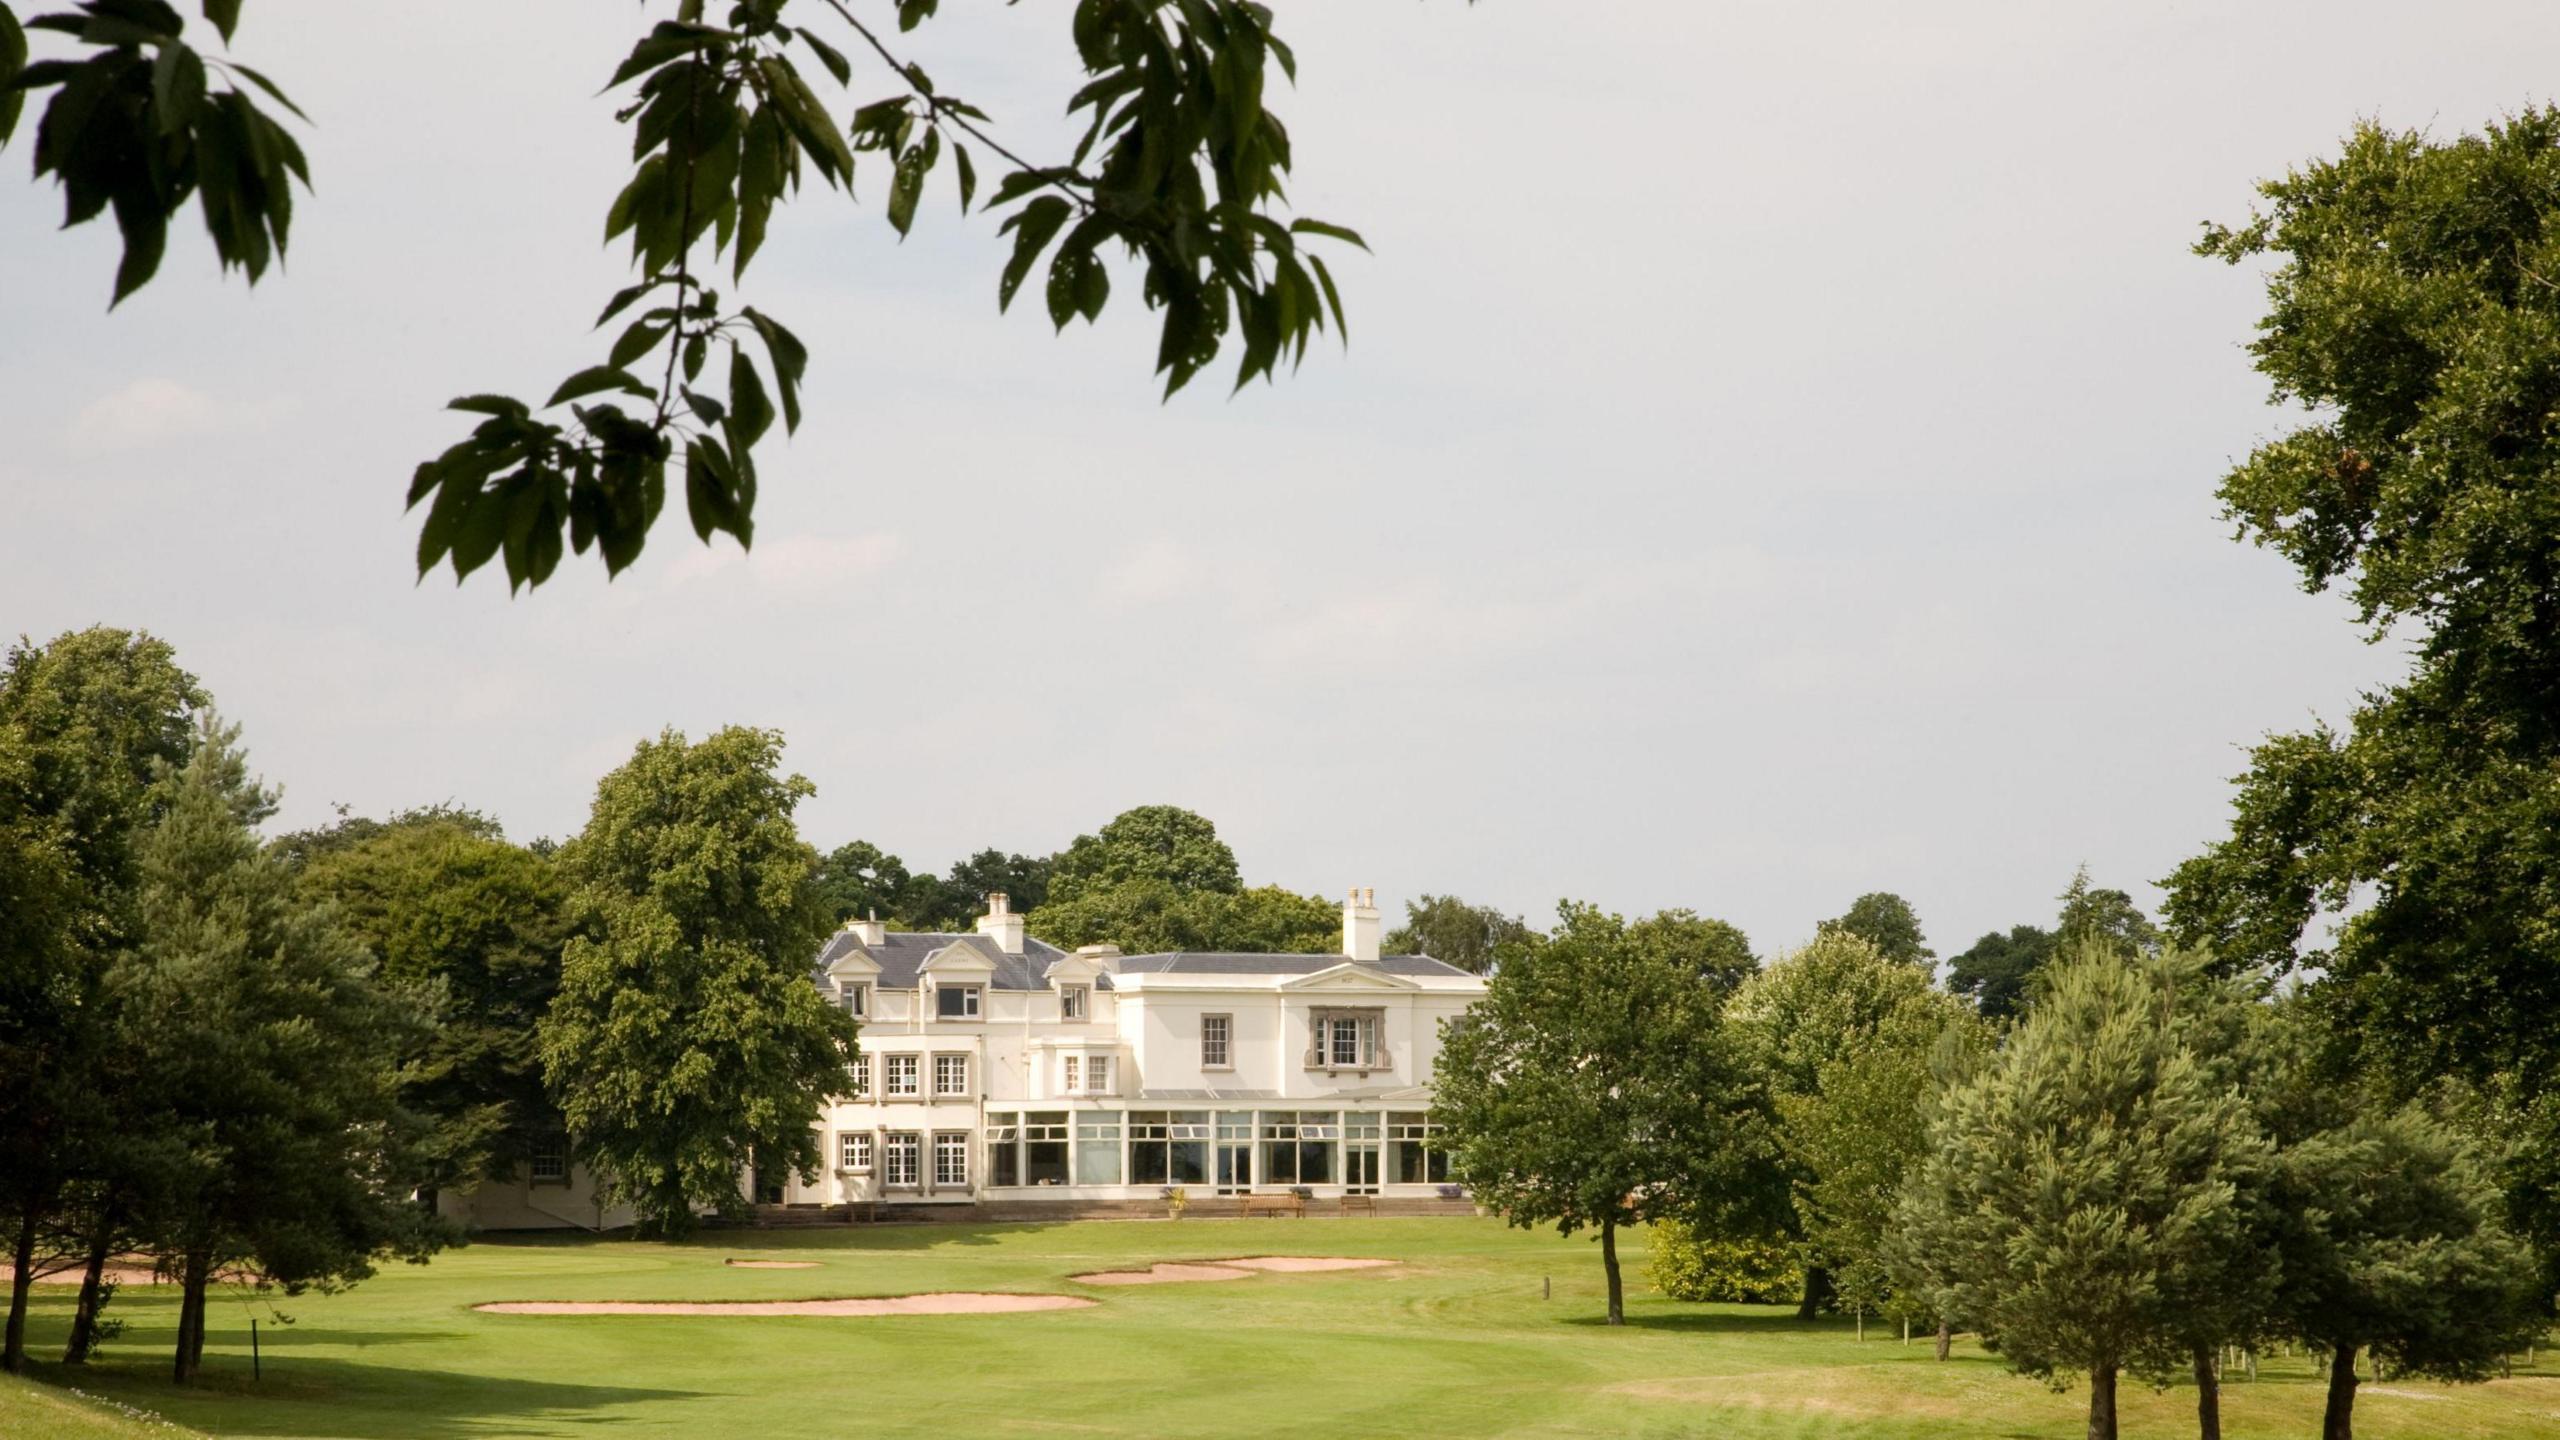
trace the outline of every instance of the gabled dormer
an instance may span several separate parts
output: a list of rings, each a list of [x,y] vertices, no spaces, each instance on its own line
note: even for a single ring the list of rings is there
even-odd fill
[[[1080,953],[1063,955],[1045,968],[1042,977],[1058,998],[1058,1014],[1062,1023],[1082,1023],[1091,1021],[1095,1016],[1096,979],[1104,972],[1092,956]]]
[[[927,994],[925,1017],[936,1022],[969,1023],[983,1020],[987,1015],[986,993],[996,966],[981,937],[960,938],[932,953],[918,968],[918,977]]]
[[[860,944],[848,947],[826,967],[826,979],[832,992],[829,998],[858,1019],[869,1019],[874,1012],[872,1000],[882,966]]]

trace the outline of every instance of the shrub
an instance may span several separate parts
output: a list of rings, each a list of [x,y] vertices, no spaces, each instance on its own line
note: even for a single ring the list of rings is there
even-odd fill
[[[1784,1245],[1765,1241],[1701,1237],[1681,1223],[1667,1221],[1654,1223],[1649,1238],[1649,1278],[1656,1291],[1675,1300],[1703,1302],[1792,1303],[1802,1294],[1802,1271]]]

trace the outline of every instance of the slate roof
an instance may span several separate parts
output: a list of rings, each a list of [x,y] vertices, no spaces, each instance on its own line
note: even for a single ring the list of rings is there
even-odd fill
[[[1311,974],[1346,964],[1346,957],[1339,955],[1180,952],[1125,957],[1117,965],[1121,974],[1299,975]],[[1463,976],[1467,973],[1432,957],[1421,955],[1390,955],[1375,962],[1377,969],[1394,976]]]
[[[881,968],[875,983],[884,989],[912,989],[917,983],[919,970],[928,957],[955,944],[970,947],[995,967],[986,984],[992,989],[1026,991],[1047,989],[1043,971],[1068,953],[1039,940],[1026,938],[1024,955],[1006,955],[992,939],[980,935],[934,932],[887,932],[881,945],[862,947],[852,932],[840,930],[831,938],[818,957],[813,974],[823,983],[829,967],[849,952],[860,949]],[[1102,988],[1108,988],[1107,977],[1096,977]]]

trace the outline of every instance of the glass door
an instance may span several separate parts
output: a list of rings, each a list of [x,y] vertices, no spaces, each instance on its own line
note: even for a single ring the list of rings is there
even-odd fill
[[[1250,1191],[1253,1181],[1254,1114],[1247,1111],[1221,1113],[1216,1116],[1214,1150],[1216,1190],[1221,1194],[1238,1194]]]
[[[1375,1113],[1350,1112],[1345,1117],[1343,1151],[1343,1181],[1347,1194],[1377,1193],[1382,1173],[1382,1117]]]

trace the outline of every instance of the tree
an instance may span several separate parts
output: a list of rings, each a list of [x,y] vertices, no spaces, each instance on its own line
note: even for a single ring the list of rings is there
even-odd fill
[[[1764,1096],[1721,1025],[1716,995],[1662,949],[1631,944],[1624,920],[1587,905],[1566,903],[1548,944],[1514,948],[1492,975],[1485,999],[1445,1029],[1433,1104],[1454,1173],[1509,1223],[1526,1229],[1552,1223],[1562,1235],[1597,1228],[1608,1289],[1607,1323],[1623,1324],[1623,1292],[1615,1239],[1620,1226],[1673,1217],[1710,1229],[1754,1203],[1772,1153]]]
[[[776,418],[796,430],[808,350],[779,320],[748,303],[724,310],[709,283],[724,256],[737,284],[761,247],[776,207],[809,177],[851,195],[857,152],[879,155],[887,220],[906,235],[933,170],[948,156],[963,212],[978,196],[971,146],[1009,166],[986,198],[1016,242],[997,289],[1006,307],[1046,254],[1045,308],[1054,326],[1098,319],[1113,289],[1105,245],[1138,262],[1142,302],[1161,316],[1156,366],[1170,395],[1216,359],[1231,335],[1242,349],[1235,384],[1271,377],[1327,327],[1347,337],[1338,286],[1310,239],[1362,244],[1356,233],[1309,217],[1285,218],[1290,139],[1263,101],[1271,70],[1293,81],[1296,57],[1254,0],[1086,0],[1071,31],[1086,81],[1065,104],[1090,124],[1064,161],[1029,161],[997,139],[987,113],[946,91],[843,3],[741,0],[714,13],[702,0],[676,0],[605,80],[633,134],[633,175],[605,216],[608,243],[628,235],[640,278],[606,303],[598,327],[641,305],[600,362],[566,377],[539,407],[502,394],[465,395],[448,407],[479,419],[467,436],[418,468],[407,501],[427,506],[417,555],[421,576],[448,560],[459,578],[502,554],[511,588],[547,579],[567,546],[599,549],[610,574],[633,562],[660,512],[675,461],[692,529],[752,543],[757,447]],[[258,279],[288,244],[295,182],[312,180],[301,144],[245,88],[301,115],[264,74],[194,47],[168,0],[80,0],[77,11],[34,18],[65,53],[34,58],[12,8],[0,3],[0,145],[10,140],[26,94],[51,91],[35,135],[35,172],[63,185],[68,225],[113,211],[125,243],[113,294],[118,302],[156,273],[169,222],[196,198],[222,263]],[[856,84],[851,49],[884,91],[845,114],[832,108],[803,66],[812,61],[841,88]],[[226,48],[240,19],[241,0],[201,0]],[[939,0],[898,0],[902,32],[933,16]],[[704,378],[716,354],[725,379]]]
[[[731,1214],[740,1207],[740,1175],[750,1165],[816,1175],[819,1104],[849,1071],[856,1023],[820,997],[808,970],[830,926],[815,876],[819,856],[799,838],[792,812],[815,789],[803,777],[779,775],[780,734],[731,726],[695,743],[668,729],[599,783],[589,823],[558,857],[573,888],[571,912],[580,929],[563,954],[560,989],[539,1029],[546,1079],[569,1127],[575,1153],[602,1173],[612,1193],[634,1206],[645,1233],[678,1236],[690,1229],[696,1205]]]
[[[1907,901],[1889,892],[1873,892],[1860,896],[1842,916],[1822,923],[1822,929],[1838,929],[1865,939],[1886,957],[1897,962],[1926,968],[1936,953],[1926,946],[1916,914]]]
[[[1809,945],[1774,961],[1735,991],[1726,1012],[1742,1054],[1780,1106],[1820,1095],[1823,1067],[1855,1056],[1895,1011],[1930,991],[1926,971],[1891,958],[1866,938],[1839,926],[1826,926]],[[1790,1240],[1807,1239],[1806,1213],[1796,1199],[1799,1188],[1815,1179],[1791,1156],[1787,1165],[1768,1172],[1772,1190],[1765,1209]],[[1809,1319],[1833,1296],[1834,1276],[1817,1257],[1808,1257],[1800,1315]]]
[[[95,1069],[109,1053],[97,1004],[110,962],[139,935],[135,841],[156,814],[155,769],[185,761],[195,741],[194,716],[209,701],[194,678],[176,665],[171,647],[145,634],[101,627],[62,635],[41,648],[22,638],[0,669],[0,821],[26,865],[3,884],[27,903],[0,926],[0,1094],[0,1216],[9,1221],[14,1279],[0,1364],[14,1371],[23,1363],[24,1324],[38,1236],[53,1219],[85,1151],[116,1132]]]
[[[1206,891],[1232,894],[1242,888],[1236,857],[1206,818],[1171,805],[1152,805],[1126,810],[1094,834],[1078,836],[1056,859],[1047,899],[1052,902],[1072,901],[1138,881],[1159,882],[1178,892]]]
[[[952,865],[943,882],[945,892],[965,905],[967,913],[958,917],[952,929],[965,928],[974,923],[989,893],[1004,893],[1015,911],[1027,913],[1047,903],[1056,857],[1036,857],[988,848]]]
[[[1068,900],[1051,902],[1028,917],[1029,931],[1059,946],[1114,944],[1130,955],[1178,951],[1252,953],[1336,953],[1341,943],[1340,911],[1320,898],[1296,894],[1276,885],[1232,892],[1182,890],[1161,879],[1142,878]]]
[[[2478,134],[2443,141],[2363,124],[2337,153],[2260,187],[2265,209],[2237,228],[2207,227],[2199,252],[2236,264],[2273,260],[2254,356],[2278,396],[2311,412],[2303,426],[2261,446],[2222,480],[2219,496],[2240,534],[2292,563],[2309,590],[2345,589],[2371,638],[2414,647],[2411,674],[2366,696],[2343,729],[2323,724],[2259,744],[2237,785],[2230,833],[2169,877],[2167,916],[2177,936],[2210,944],[2228,963],[2319,975],[2308,995],[2352,1060],[2411,1098],[2448,1075],[2520,1099],[2560,1089],[2560,882],[2560,797],[2547,780],[2560,756],[2559,438],[2533,420],[2560,402],[2560,291],[2551,286],[2560,202],[2560,109],[2529,108]],[[2525,1189],[2511,1196],[2523,1227],[2547,1237],[2546,1280],[2560,1275],[2560,1214]]]
[[[364,838],[321,848],[298,873],[303,895],[335,904],[344,927],[378,959],[381,978],[416,994],[437,1019],[419,1047],[403,1054],[402,1103],[436,1124],[427,1183],[450,1187],[512,1174],[544,1138],[559,1133],[560,1120],[544,1089],[536,1029],[558,987],[567,889],[553,864],[466,820],[441,812],[412,812],[389,823],[359,822]]]
[[[1629,924],[1628,940],[1639,947],[1657,950],[1686,969],[1718,995],[1730,995],[1756,972],[1759,965],[1744,931],[1726,921],[1699,916],[1689,909],[1672,909]]]
[[[1950,962],[1949,990],[1970,997],[1983,1017],[1998,1021],[2012,1018],[2023,1012],[2034,976],[2051,960],[2057,947],[2054,933],[2033,925],[2017,925],[2005,934],[1990,931]]]
[[[2070,885],[2059,899],[2060,907],[2054,937],[2057,945],[2065,947],[2094,943],[2104,945],[2125,954],[2156,954],[2161,941],[2157,930],[2124,890],[2092,888],[2086,864],[2079,867]]]
[[[1455,896],[1425,895],[1405,903],[1406,923],[1387,933],[1382,946],[1390,953],[1424,953],[1472,974],[1488,974],[1500,946],[1527,941],[1535,932],[1519,917],[1507,915],[1493,907],[1472,905]]]
[[[838,847],[821,861],[815,878],[832,925],[876,915],[902,920],[900,901],[912,878],[903,860],[866,841],[857,840]]]
[[[2102,947],[2084,946],[2049,970],[2047,991],[1980,1074],[1948,1092],[1933,1121],[1930,1149],[1898,1202],[1889,1257],[1903,1285],[1937,1312],[1985,1332],[2016,1370],[2055,1382],[2082,1372],[2090,1379],[2089,1440],[2115,1440],[2117,1378],[2122,1371],[2164,1380],[2189,1359],[2183,1311],[2195,1298],[2247,1280],[2260,1266],[2239,1192],[2269,1167],[2269,1147],[2242,1097],[2216,1079],[2189,1049],[2159,976]]]
[[[161,817],[139,845],[141,944],[110,974],[106,997],[128,1082],[143,1095],[161,1169],[138,1191],[150,1197],[136,1227],[181,1284],[174,1378],[189,1381],[202,1358],[207,1290],[216,1274],[241,1267],[290,1294],[360,1281],[384,1254],[420,1260],[447,1237],[442,1225],[409,1198],[423,1171],[414,1143],[422,1128],[400,1108],[394,1057],[415,1047],[425,1017],[375,982],[373,961],[326,907],[300,899],[283,858],[261,849],[250,827],[271,812],[273,796],[249,779],[234,731],[206,720],[190,759],[159,782]]]

